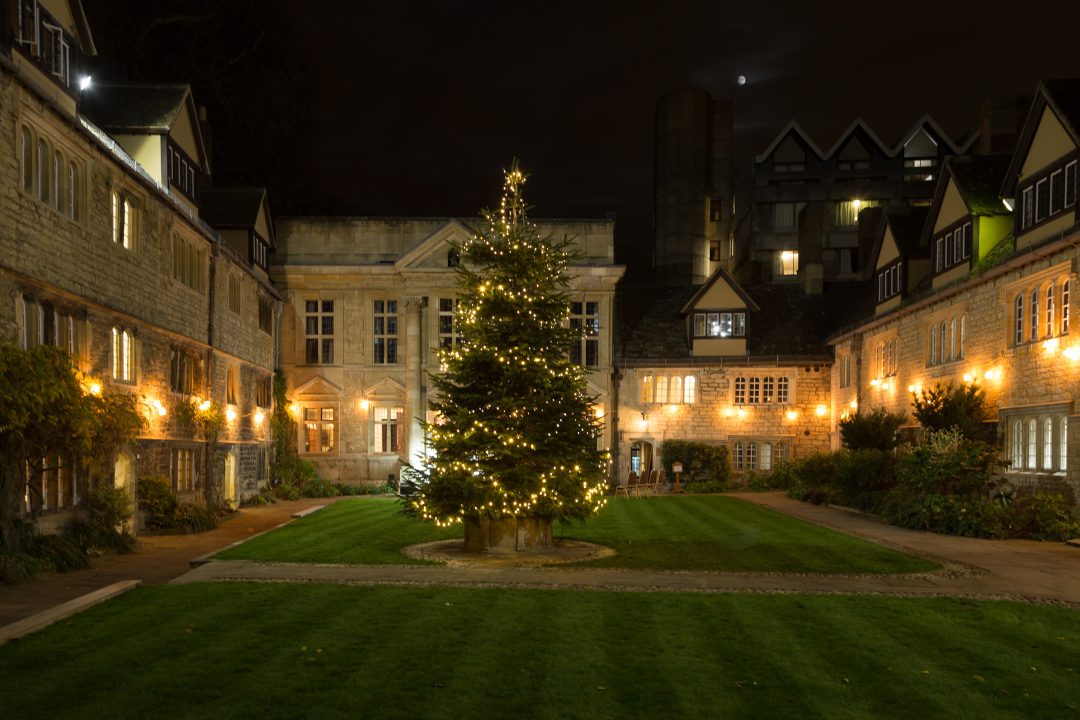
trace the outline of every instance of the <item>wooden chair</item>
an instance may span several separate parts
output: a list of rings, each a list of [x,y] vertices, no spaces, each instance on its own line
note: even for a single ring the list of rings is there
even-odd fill
[[[620,481],[615,490],[615,495],[616,497],[622,492],[629,499],[629,489],[631,484],[637,482],[637,475],[634,471],[630,471],[628,477],[625,479]]]
[[[660,468],[657,475],[656,482],[654,486],[654,492],[659,495],[666,483],[666,473],[664,469]]]

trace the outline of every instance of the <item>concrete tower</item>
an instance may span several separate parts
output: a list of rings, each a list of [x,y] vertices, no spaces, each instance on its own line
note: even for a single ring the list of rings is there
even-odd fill
[[[732,153],[732,106],[730,100],[714,101],[706,90],[688,89],[671,93],[660,99],[656,107],[655,129],[654,223],[655,237],[653,262],[656,283],[667,286],[703,283],[716,267],[730,263],[729,246],[733,208]]]

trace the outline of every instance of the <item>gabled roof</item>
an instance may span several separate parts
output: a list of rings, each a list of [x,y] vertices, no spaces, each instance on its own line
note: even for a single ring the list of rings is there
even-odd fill
[[[886,231],[890,231],[901,256],[905,258],[920,258],[929,256],[929,248],[921,244],[922,233],[930,208],[923,206],[912,207],[890,207],[884,209],[884,219],[875,238],[874,245],[871,255],[873,266],[876,268],[884,242]]]
[[[800,139],[816,154],[819,159],[824,159],[825,156],[817,145],[803,129],[798,124],[794,119],[786,125],[767,148],[760,154],[755,157],[755,163],[764,163],[784,139],[790,134],[794,134]]]
[[[404,268],[417,266],[436,253],[445,254],[448,243],[452,240],[463,242],[475,236],[475,232],[457,219],[450,219],[447,223],[439,228],[395,261],[395,267]]]
[[[956,144],[950,137],[929,114],[924,114],[901,136],[889,154],[894,157],[902,153],[905,146],[920,129],[929,128],[932,132],[931,134],[946,144],[952,155],[959,152]]]
[[[275,245],[273,229],[270,216],[266,189],[258,187],[227,188],[222,187],[201,188],[200,195],[200,216],[214,228],[235,228],[254,229],[258,222],[260,213],[265,210],[267,223],[271,237],[265,239],[273,249]]]
[[[681,314],[686,315],[693,311],[700,298],[705,295],[716,282],[723,280],[744,302],[748,310],[755,311],[760,309],[750,295],[721,267],[698,289],[682,308]]]
[[[86,56],[93,56],[97,55],[96,47],[93,41],[89,25],[82,4],[80,0],[71,0],[70,5],[71,11],[76,27],[81,53]]]
[[[1001,186],[1012,157],[1009,153],[984,156],[954,156],[946,159],[944,172],[951,175],[960,194],[972,215],[1002,215],[1011,213],[1004,205],[999,194]]]
[[[1013,197],[1018,177],[1042,118],[1044,108],[1049,105],[1074,143],[1080,147],[1080,79],[1042,80],[1037,87],[1036,92],[1019,137],[1016,149],[1000,190],[1000,197]]]
[[[185,84],[94,83],[82,96],[81,111],[96,125],[111,134],[167,134],[173,126],[179,114],[186,109],[189,113],[199,149],[199,162],[204,169],[209,170],[209,162],[190,86]]]
[[[836,141],[830,149],[823,154],[827,158],[833,156],[844,144],[859,129],[863,130],[876,145],[881,152],[887,156],[891,156],[891,152],[885,145],[878,136],[865,122],[860,116],[854,120],[840,135]]]

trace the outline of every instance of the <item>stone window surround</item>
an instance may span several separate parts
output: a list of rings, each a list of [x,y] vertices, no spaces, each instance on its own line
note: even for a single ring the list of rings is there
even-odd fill
[[[1080,153],[1073,151],[1027,177],[1016,187],[1017,209],[1015,216],[1015,228],[1018,235],[1035,229],[1046,223],[1057,219],[1062,216],[1071,208],[1075,211],[1076,201],[1077,160]],[[1046,193],[1050,204],[1051,178],[1058,171],[1063,171],[1062,183],[1063,199],[1062,207],[1052,212],[1048,211],[1044,217],[1038,218],[1038,184],[1046,180]],[[1067,185],[1073,196],[1071,202],[1065,190]],[[1031,209],[1030,220],[1027,212]]]
[[[1004,471],[1011,475],[1065,475],[1067,468],[1061,468],[1061,438],[1062,420],[1066,420],[1066,430],[1071,411],[1071,402],[1064,402],[1001,408],[999,412],[999,424],[1004,430],[1004,454],[1008,464]],[[1047,419],[1052,421],[1052,437],[1051,469],[1044,469],[1045,423]],[[1034,445],[1035,467],[1029,467],[1029,423],[1035,420],[1036,434]],[[1022,467],[1015,467],[1015,458],[1018,450]],[[1018,438],[1015,433],[1015,426],[1019,421],[1021,428],[1021,434]],[[1066,450],[1068,446],[1066,434]]]
[[[923,355],[926,367],[938,367],[959,362],[966,358],[967,335],[970,330],[968,321],[969,313],[968,301],[964,300],[938,310],[926,317],[921,336],[926,345],[923,349]],[[943,352],[947,349],[951,351],[955,345],[956,351],[946,360]]]
[[[72,145],[41,129],[41,123],[23,115],[17,119],[16,152],[19,164],[19,186],[23,193],[73,223],[82,224],[86,214],[86,168],[90,165],[84,153],[78,150]],[[48,199],[43,199],[40,192],[39,141],[43,141],[48,150]],[[31,160],[29,167],[25,167],[26,153],[22,146],[24,130],[28,135]],[[60,158],[59,166],[63,172],[62,183],[57,184],[55,159]],[[75,168],[75,197],[71,193],[71,178],[70,171]],[[29,178],[29,188],[25,186],[24,178]],[[62,195],[62,204],[58,195]]]
[[[1055,315],[1056,334],[1051,337],[1061,337],[1068,334],[1061,331],[1062,319],[1068,318],[1071,325],[1071,310],[1066,314],[1062,302],[1062,289],[1065,282],[1069,280],[1070,304],[1072,300],[1071,261],[1065,261],[1009,283],[1002,291],[1002,297],[1006,307],[1006,329],[1009,348],[1013,348],[1032,345],[1049,338],[1044,331],[1046,291],[1051,284],[1056,288],[1055,293],[1057,304]],[[1032,320],[1033,316],[1029,300],[1035,292],[1039,300],[1039,313],[1033,337]],[[1021,340],[1017,342],[1018,332],[1016,312],[1018,298],[1022,299],[1022,319],[1019,336]]]
[[[731,406],[749,407],[790,406],[796,404],[796,372],[763,371],[747,369],[731,376],[729,395],[728,401]],[[750,402],[751,382],[753,378],[765,379],[770,377],[774,382],[772,395],[774,400],[770,402]],[[785,379],[787,383],[786,391],[787,399],[782,402],[776,399],[780,393],[780,379]],[[744,400],[739,403],[737,389],[740,380],[744,381]],[[759,387],[758,398],[764,397],[763,382]]]

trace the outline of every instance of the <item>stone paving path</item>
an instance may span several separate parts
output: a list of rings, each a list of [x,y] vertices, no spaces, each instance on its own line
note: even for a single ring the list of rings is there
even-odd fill
[[[135,554],[103,558],[90,570],[53,575],[12,587],[0,587],[0,627],[120,580],[139,579],[146,583],[244,580],[290,582],[325,582],[359,584],[407,584],[643,591],[869,593],[920,596],[957,596],[1027,600],[1080,607],[1080,547],[1030,541],[995,541],[952,537],[897,528],[841,509],[803,504],[778,493],[736,493],[738,497],[811,522],[942,561],[946,569],[934,573],[895,575],[841,575],[651,571],[590,568],[460,567],[388,565],[354,566],[214,561],[190,570],[191,560],[287,522],[293,513],[326,500],[304,500],[246,509],[211,532],[197,535],[146,537]]]

